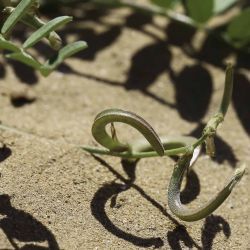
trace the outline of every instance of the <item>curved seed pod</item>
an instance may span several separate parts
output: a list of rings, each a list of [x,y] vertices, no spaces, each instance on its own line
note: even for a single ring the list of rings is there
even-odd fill
[[[118,152],[129,151],[131,146],[127,144],[123,144],[116,140],[113,140],[107,133],[105,129],[106,125],[110,123],[116,122],[120,122],[125,123],[130,125],[139,131],[147,140],[151,144],[154,149],[160,156],[164,156],[164,148],[158,136],[151,126],[142,118],[136,114],[118,109],[108,109],[98,114],[95,119],[94,123],[92,127],[92,133],[97,142],[98,142],[105,147],[112,151]]]
[[[179,160],[174,168],[172,176],[170,182],[168,190],[168,203],[169,207],[173,214],[174,214],[181,219],[185,221],[194,221],[199,220],[206,217],[219,207],[226,199],[230,194],[234,187],[240,180],[244,174],[245,170],[245,165],[235,171],[234,175],[231,178],[222,189],[221,191],[205,204],[196,209],[190,209],[186,206],[181,203],[180,198],[180,189],[181,185],[184,175],[185,171],[189,165],[193,154],[192,153],[188,153]]]

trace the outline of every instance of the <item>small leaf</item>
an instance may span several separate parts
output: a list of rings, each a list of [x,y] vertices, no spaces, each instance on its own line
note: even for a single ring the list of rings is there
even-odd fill
[[[3,25],[1,32],[2,34],[6,34],[11,31],[11,30],[15,25],[26,13],[30,7],[34,4],[35,0],[22,0],[17,6],[13,12],[12,12]]]
[[[245,44],[250,41],[250,8],[246,8],[248,9],[243,10],[240,15],[236,16],[230,23],[227,29],[227,33],[230,38],[234,40],[239,41],[239,43]]]
[[[46,37],[50,32],[63,25],[71,21],[72,21],[72,17],[66,16],[60,16],[62,17],[58,17],[50,21],[36,31],[24,42],[23,47],[24,48],[26,49],[32,46],[39,41],[44,37]]]
[[[78,52],[87,48],[87,43],[83,41],[80,41],[67,45],[59,51],[56,57],[51,59],[44,64],[41,68],[40,70],[41,72],[44,76],[48,76],[53,70],[67,58]]]
[[[21,62],[27,65],[39,70],[42,65],[37,61],[30,55],[27,53],[23,51],[19,52],[6,55],[7,58],[13,59]]]
[[[238,1],[236,0],[214,0],[214,6],[213,13],[216,14],[220,13],[224,11]]]
[[[190,0],[186,1],[187,10],[190,17],[199,23],[205,23],[213,14],[214,5],[213,4],[214,0]]]
[[[45,24],[40,18],[35,15],[26,14],[21,20],[23,23],[32,28],[37,29],[41,28]],[[62,42],[60,36],[55,32],[53,31],[49,33],[46,38],[47,38],[49,42],[51,47],[56,50],[58,50],[61,48]]]
[[[13,43],[7,40],[0,34],[0,48],[8,50],[15,52],[19,52],[20,50],[20,48]]]

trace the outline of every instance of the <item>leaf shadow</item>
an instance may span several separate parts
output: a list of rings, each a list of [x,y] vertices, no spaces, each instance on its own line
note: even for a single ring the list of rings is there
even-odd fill
[[[16,249],[48,249],[59,250],[59,247],[55,237],[50,230],[28,213],[18,209],[12,206],[10,201],[11,199],[9,195],[3,194],[5,195],[0,195],[0,214],[6,216],[0,220],[0,227],[3,232],[6,236],[10,244]],[[39,245],[36,246],[37,243],[44,243],[45,241],[48,245],[48,247],[39,247]],[[15,241],[26,243],[22,248],[19,248],[18,243]]]
[[[237,73],[234,77],[235,81],[233,95],[233,105],[237,115],[245,131],[249,136],[250,134],[250,82],[244,74]]]
[[[10,148],[5,145],[1,148],[0,149],[0,163],[4,161],[12,155],[12,152]]]
[[[5,78],[6,74],[6,71],[3,63],[1,61],[0,63],[0,79],[1,79]]]
[[[209,73],[205,67],[197,64],[190,66],[185,66],[178,74],[173,72],[171,69],[170,74],[175,90],[176,107],[181,117],[182,118],[190,122],[199,122],[203,118],[207,111],[211,98],[213,88],[212,83],[212,79]]]
[[[169,44],[182,48],[184,52],[190,48],[192,42],[192,38],[193,38],[196,32],[196,29],[190,26],[186,26],[180,23],[170,21],[168,25],[166,27],[165,32],[167,37],[166,39]]]
[[[224,70],[226,66],[226,64],[225,59],[231,54],[236,52],[235,49],[230,46],[225,42],[223,40],[216,37],[211,34],[207,36],[202,44],[201,48],[191,55],[194,58],[200,62],[209,64],[222,69]]]
[[[13,60],[9,60],[11,59],[7,60],[8,64],[11,65],[14,72],[17,77],[21,83],[29,85],[35,85],[37,82],[38,84],[38,79],[37,72],[32,68],[20,62]]]
[[[167,46],[166,41],[157,41],[145,46],[137,51],[133,56],[131,60],[131,64],[127,74],[127,78],[122,86],[129,91],[134,90],[138,90],[144,94],[144,95],[148,96],[162,104],[174,109],[175,105],[163,98],[155,94],[149,90],[150,86],[154,84],[159,75],[163,73],[167,73],[170,68],[171,57],[171,53]]]
[[[100,33],[98,33],[92,28],[86,28],[82,27],[81,29],[72,27],[67,27],[67,25],[61,33],[60,31],[60,35],[61,37],[64,41],[66,40],[68,36],[77,34],[77,40],[83,40],[87,42],[89,47],[85,50],[74,55],[73,56],[73,57],[83,59],[81,60],[93,61],[95,60],[98,54],[98,53],[112,45],[117,39],[121,33],[121,27],[118,25],[110,25],[106,30]]]

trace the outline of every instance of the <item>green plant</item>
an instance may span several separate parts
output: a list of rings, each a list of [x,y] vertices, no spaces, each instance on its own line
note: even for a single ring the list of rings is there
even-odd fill
[[[218,125],[224,120],[232,95],[233,81],[233,70],[230,64],[226,71],[226,75],[224,92],[221,104],[219,110],[208,122],[200,138],[187,137],[183,136],[179,137],[159,137],[150,125],[141,117],[133,113],[117,109],[105,110],[96,116],[92,129],[93,138],[107,149],[96,148],[87,146],[82,146],[83,149],[93,154],[100,154],[116,156],[128,160],[136,160],[141,158],[167,155],[168,156],[181,155],[174,169],[169,186],[168,193],[168,201],[171,211],[180,218],[187,221],[193,221],[201,219],[207,216],[220,206],[229,195],[236,183],[240,180],[244,173],[244,167],[239,168],[217,196],[196,210],[189,210],[180,202],[180,188],[184,174],[195,162],[199,155],[202,143],[206,143],[206,153],[212,157],[215,153],[215,148],[213,140],[217,130]],[[61,45],[61,40],[55,29],[69,22],[73,19],[68,16],[58,17],[46,23],[37,17],[36,11],[39,6],[38,1],[34,0],[23,0],[15,6],[15,1],[6,1],[2,1],[2,11],[7,17],[2,24],[0,38],[0,47],[11,52],[6,57],[20,61],[38,70],[45,76],[49,75],[64,59],[87,47],[85,42],[77,42],[67,45],[60,49]],[[190,0],[184,6],[186,11],[189,16],[175,12],[171,9],[182,1],[178,1],[150,0],[153,5],[143,6],[129,0],[111,0],[107,1],[97,0],[93,0],[94,3],[108,4],[112,6],[128,6],[143,11],[166,16],[178,22],[218,35],[233,46],[248,51],[248,46],[250,42],[250,36],[248,30],[246,30],[249,19],[249,9],[245,10],[226,25],[226,28],[219,31],[207,27],[206,22],[214,15],[224,11],[236,2],[232,0],[223,3],[215,0],[204,0],[203,2],[196,0]],[[114,125],[114,122],[122,122],[130,125],[142,133],[146,140],[135,141],[130,144],[123,144],[118,139]],[[43,38],[46,38],[52,48],[59,51],[56,56],[48,60],[42,64],[31,55],[28,50]],[[11,34],[14,28],[19,21],[37,30],[20,46],[14,43],[10,40]],[[106,125],[111,123],[111,137],[106,131]],[[6,126],[0,125],[1,129],[11,129]]]
[[[195,28],[195,29],[204,31],[209,34],[213,35],[223,40],[233,47],[248,53],[250,52],[250,32],[249,28],[250,18],[250,8],[244,6],[244,1],[230,0],[220,1],[222,0],[190,0],[186,1],[176,0],[148,0],[148,4],[144,4],[139,1],[129,0],[92,0],[94,3],[116,7],[128,7],[149,14],[164,16],[176,22]],[[216,24],[210,24],[211,19],[214,19],[224,13],[233,9],[234,8],[236,13],[229,18],[226,18],[225,22]],[[178,10],[182,8],[182,12]]]
[[[175,137],[171,138],[163,137],[159,137],[150,125],[144,119],[133,113],[117,109],[106,110],[97,115],[92,126],[92,132],[94,139],[108,149],[93,148],[84,146],[83,149],[91,153],[98,154],[103,154],[115,156],[125,159],[138,159],[147,157],[160,156],[182,155],[178,161],[174,169],[169,186],[168,193],[168,201],[171,211],[177,216],[183,220],[189,221],[193,221],[201,219],[207,216],[220,206],[230,194],[233,188],[243,175],[245,170],[244,166],[238,169],[229,181],[217,195],[206,204],[195,210],[190,210],[183,205],[180,200],[180,188],[185,171],[194,164],[199,154],[201,145],[205,142],[207,154],[211,156],[215,155],[215,150],[213,140],[218,126],[224,119],[231,99],[233,86],[233,70],[231,65],[228,65],[226,72],[225,84],[223,97],[218,111],[207,123],[200,138],[198,139],[187,137]],[[123,144],[118,139],[113,122],[120,122],[128,124],[135,128],[145,137],[147,141],[136,141],[130,144]],[[111,136],[106,132],[105,127],[111,122]]]
[[[0,41],[0,48],[12,52],[6,55],[7,58],[13,59],[21,62],[40,71],[42,75],[47,76],[60,64],[67,58],[80,51],[88,47],[85,41],[80,41],[69,44],[61,48],[61,44],[62,42],[60,36],[54,30],[73,20],[72,17],[66,16],[58,17],[46,23],[41,20],[36,14],[39,4],[39,0],[22,0],[15,6],[15,1],[4,1],[0,9],[7,18],[4,21],[1,28]],[[41,63],[28,52],[28,50],[43,38],[46,38],[53,49],[58,51],[55,56],[42,63]],[[10,39],[13,30],[18,22],[21,22],[36,30],[33,34],[32,33],[22,45],[14,44]]]

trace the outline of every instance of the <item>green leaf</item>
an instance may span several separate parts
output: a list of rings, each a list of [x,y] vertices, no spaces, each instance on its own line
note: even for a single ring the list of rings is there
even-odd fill
[[[39,70],[42,65],[30,55],[27,53],[23,51],[19,52],[6,55],[7,58],[13,59],[21,62],[27,65]]]
[[[66,16],[60,16],[62,17],[58,17],[50,21],[44,25],[36,31],[24,42],[23,47],[24,48],[26,49],[32,46],[43,38],[47,36],[50,32],[63,25],[71,21],[72,21],[72,17]]]
[[[0,48],[8,50],[15,52],[19,52],[20,50],[20,48],[16,45],[13,43],[7,40],[0,34]]]
[[[30,27],[37,30],[38,29],[45,25],[45,22],[43,21],[37,16],[33,14],[25,14],[19,21]],[[47,38],[49,42],[51,47],[56,50],[59,50],[61,46],[62,42],[60,37],[59,36],[56,32],[52,31],[46,38]],[[6,7],[3,12],[9,15],[16,9],[12,7]]]
[[[194,20],[199,23],[205,23],[213,14],[214,4],[214,0],[188,0],[187,2],[186,0],[186,5],[189,16]],[[224,0],[220,0],[222,1]]]
[[[174,2],[176,1],[172,0],[151,0],[152,3],[161,7],[166,8],[170,8],[170,7],[173,3]]]
[[[238,1],[236,0],[214,0],[214,6],[213,13],[216,14],[223,12],[225,10]]]
[[[21,22],[22,22],[28,26],[32,28],[37,29],[41,28],[45,24],[40,18],[35,15],[26,14],[21,20]],[[45,37],[47,38],[49,42],[51,47],[56,50],[59,50],[61,46],[62,42],[60,37],[56,32],[52,31]]]
[[[10,32],[15,25],[26,13],[30,7],[34,4],[35,0],[22,0],[17,6],[13,12],[12,12],[3,25],[1,32],[2,34],[6,34]]]
[[[80,41],[67,45],[60,50],[59,51],[56,57],[53,58],[48,61],[42,66],[40,70],[41,72],[44,76],[48,76],[53,70],[67,58],[78,52],[87,48],[88,47],[86,42],[82,41]]]
[[[227,33],[230,38],[237,41],[243,42],[244,44],[249,41],[250,41],[250,8],[246,8],[248,9],[243,10],[240,15],[236,16],[230,23],[227,29]]]

